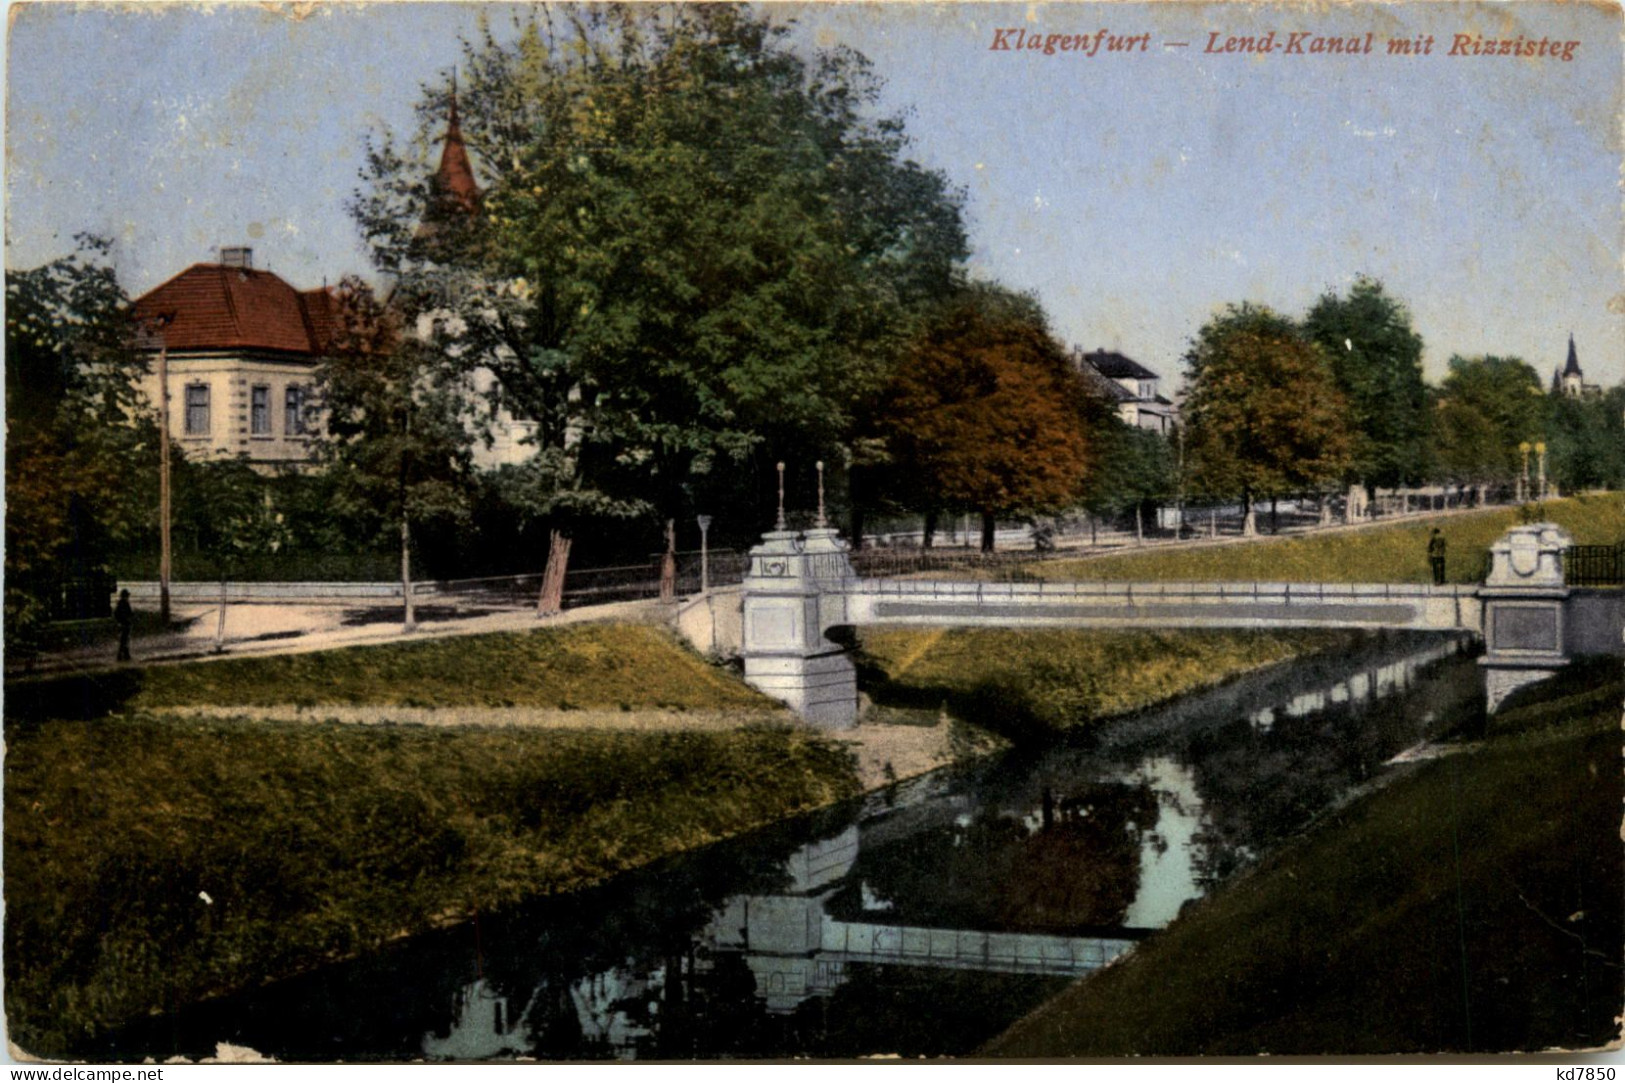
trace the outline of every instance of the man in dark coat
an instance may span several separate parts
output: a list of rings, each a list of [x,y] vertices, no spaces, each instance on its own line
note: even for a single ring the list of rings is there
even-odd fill
[[[130,641],[133,619],[133,611],[129,600],[130,596],[128,589],[120,590],[119,599],[114,611],[114,619],[119,631],[119,639],[117,661],[131,661]]]
[[[1428,556],[1435,586],[1445,584],[1446,541],[1438,528],[1434,528],[1427,546]]]

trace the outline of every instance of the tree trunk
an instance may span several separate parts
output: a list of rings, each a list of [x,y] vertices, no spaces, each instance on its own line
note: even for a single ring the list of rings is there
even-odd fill
[[[982,515],[981,544],[981,551],[985,553],[993,552],[995,548],[995,520],[992,513],[983,511]]]
[[[1242,501],[1243,510],[1242,537],[1255,537],[1257,533],[1254,503],[1250,491],[1244,491]]]
[[[223,575],[220,582],[220,589],[217,626],[214,649],[216,653],[222,653],[224,649],[224,636],[226,620],[227,600],[227,578]]]
[[[542,586],[539,594],[537,612],[538,617],[553,615],[562,611],[562,598],[569,555],[572,539],[555,528],[550,535],[548,556],[542,579]]]
[[[1270,506],[1270,514],[1271,534],[1279,534],[1278,513],[1278,498],[1272,495]]]
[[[1097,527],[1098,525],[1097,519],[1094,513],[1090,512],[1088,516],[1090,528],[1090,544],[1092,548],[1098,545]]]
[[[401,579],[403,591],[403,633],[414,632],[416,625],[410,566],[410,531],[408,518],[403,514],[400,524],[401,554]]]
[[[1140,503],[1136,503],[1135,508],[1136,530],[1136,545],[1144,545],[1144,540],[1143,527],[1142,506]]]
[[[675,524],[674,520],[668,519],[666,525],[666,547],[661,559],[660,578],[660,600],[664,602],[674,601],[676,596]]]
[[[933,547],[934,536],[937,529],[939,514],[935,509],[925,513],[922,537],[922,549],[929,549]]]

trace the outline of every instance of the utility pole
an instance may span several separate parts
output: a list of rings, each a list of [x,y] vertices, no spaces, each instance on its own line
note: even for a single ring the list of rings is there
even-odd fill
[[[171,612],[170,587],[172,570],[171,525],[171,488],[169,388],[168,384],[167,347],[160,338],[159,362],[160,402],[160,571],[160,627],[168,629]]]
[[[171,499],[170,398],[168,379],[167,348],[164,329],[173,318],[174,313],[164,313],[153,318],[148,327],[137,330],[137,345],[149,349],[155,344],[158,350],[159,418],[160,435],[159,520],[160,544],[159,587],[160,625],[167,630],[171,615],[170,585],[171,581]]]

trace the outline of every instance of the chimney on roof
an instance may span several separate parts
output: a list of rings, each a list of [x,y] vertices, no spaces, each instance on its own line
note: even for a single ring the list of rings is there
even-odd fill
[[[252,248],[244,246],[232,246],[230,247],[222,247],[220,251],[220,261],[223,266],[241,269],[252,269]]]

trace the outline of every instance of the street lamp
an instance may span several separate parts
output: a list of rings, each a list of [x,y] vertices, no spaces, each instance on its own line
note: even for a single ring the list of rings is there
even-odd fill
[[[1547,449],[1544,442],[1537,442],[1534,446],[1537,454],[1538,470],[1538,500],[1544,502],[1547,498],[1546,455]]]
[[[701,595],[708,593],[708,529],[712,521],[712,517],[708,515],[698,515],[697,522],[702,535],[701,546]]]
[[[1524,441],[1519,444],[1518,448],[1522,457],[1522,463],[1519,484],[1518,501],[1522,503],[1528,501],[1529,483],[1529,454],[1532,448],[1530,442]]]

